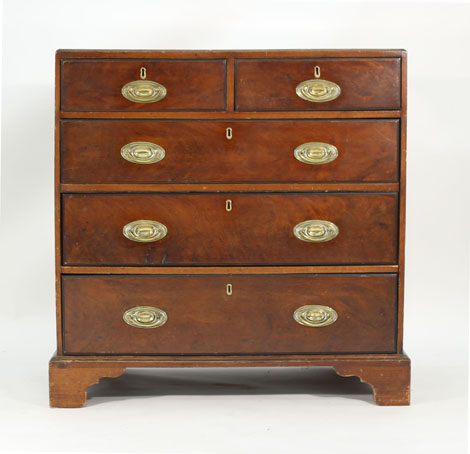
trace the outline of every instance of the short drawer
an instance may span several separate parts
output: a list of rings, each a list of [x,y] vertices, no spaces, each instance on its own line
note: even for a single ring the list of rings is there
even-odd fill
[[[62,60],[61,71],[61,111],[107,111],[210,110],[225,110],[225,82],[226,64],[225,60],[101,60],[71,59],[73,60]]]
[[[343,109],[358,110],[399,109],[401,104],[400,95],[400,58],[362,59],[351,59],[291,59],[287,60],[271,59],[241,59],[236,61],[236,106],[238,110],[247,111],[265,110],[338,110]]]
[[[218,194],[63,194],[63,263],[67,265],[134,265],[157,266],[185,265],[340,264],[396,264],[397,218],[397,193],[277,194],[256,194],[225,193]]]
[[[66,120],[61,122],[61,178],[63,183],[121,183],[262,182],[393,182],[398,180],[398,164],[399,120],[297,120],[275,121],[194,121]]]
[[[309,275],[125,276],[63,276],[63,334],[65,354],[226,354],[279,353],[390,353],[396,351],[397,275]],[[231,284],[231,295],[227,294],[227,284]]]

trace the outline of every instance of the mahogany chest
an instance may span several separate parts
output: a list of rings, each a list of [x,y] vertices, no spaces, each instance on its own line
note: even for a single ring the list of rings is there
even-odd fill
[[[342,376],[357,376],[371,385],[379,405],[405,405],[409,403],[410,361],[403,351],[406,106],[406,52],[402,50],[132,51],[60,50],[56,55],[55,201],[57,310],[57,352],[50,362],[50,406],[79,407],[85,403],[87,388],[102,377],[117,377],[130,367],[331,366]]]

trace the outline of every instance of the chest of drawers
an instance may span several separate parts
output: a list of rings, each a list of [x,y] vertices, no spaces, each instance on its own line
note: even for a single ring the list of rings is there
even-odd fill
[[[400,50],[190,51],[62,51],[56,54],[56,142],[55,158],[57,325],[57,351],[50,363],[50,404],[55,407],[80,407],[85,403],[87,388],[102,377],[117,377],[130,367],[200,367],[331,366],[342,376],[358,376],[373,387],[375,401],[382,406],[409,404],[410,362],[403,349],[406,105],[406,53]]]

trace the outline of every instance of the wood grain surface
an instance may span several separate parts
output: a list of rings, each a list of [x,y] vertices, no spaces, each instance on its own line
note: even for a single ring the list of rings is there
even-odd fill
[[[56,52],[55,179],[57,353],[50,362],[50,402],[53,407],[80,407],[85,403],[87,387],[104,377],[117,377],[129,367],[218,367],[331,366],[342,376],[357,376],[372,387],[377,405],[405,405],[410,403],[410,360],[403,352],[407,74],[407,51],[391,49],[301,50],[139,50],[60,50]],[[135,305],[165,303],[171,316],[165,326],[152,330],[138,330],[122,323],[122,311],[137,300]],[[341,316],[335,324],[320,329],[300,326],[291,319],[295,301],[306,304],[314,298],[322,305],[328,299]],[[168,155],[158,164],[145,168],[125,162],[118,153],[124,141],[163,141]],[[147,67],[147,79],[164,84],[169,92],[163,101],[150,104],[131,103],[120,95],[123,84],[138,79],[141,66]],[[292,147],[307,141],[333,142],[341,152],[337,161],[313,169],[292,159]],[[343,93],[335,101],[311,104],[295,95],[296,84],[313,77],[318,64],[322,78],[339,84]],[[330,219],[340,227],[340,235],[329,243],[303,243],[292,235],[292,225],[309,218]],[[157,243],[134,243],[122,237],[122,225],[133,220],[153,217],[169,227],[168,237]],[[234,129],[233,141],[225,141],[225,127]],[[232,297],[224,293],[228,278],[233,286]],[[174,342],[158,334],[168,328]],[[232,199],[233,211],[225,212],[226,199]]]
[[[397,275],[363,275],[193,276],[68,276],[63,278],[64,338],[65,352],[69,354],[204,354],[256,353],[395,352],[396,330]],[[135,328],[123,322],[123,312],[136,306],[150,306],[165,310],[169,319],[163,326],[152,329]],[[322,327],[307,327],[295,322],[293,312],[301,306],[314,304],[332,307],[339,316],[335,323]],[[232,295],[226,295],[226,286],[232,284]]]
[[[380,354],[306,355],[285,355],[278,354],[274,355],[215,355],[209,356],[195,355],[125,356],[53,356],[49,363],[50,377],[50,403],[51,407],[74,408],[85,405],[87,393],[87,387],[97,382],[100,377],[116,377],[123,373],[126,368],[183,368],[208,367],[333,367],[338,374],[346,377],[357,376],[362,381],[370,385],[373,391],[374,401],[379,405],[410,405],[410,358],[405,354]]]
[[[369,194],[233,194],[221,194],[71,194],[63,195],[63,265],[126,265],[153,266],[186,265],[351,264],[395,264],[397,257],[397,194]],[[330,241],[321,243],[304,242],[294,236],[293,229],[300,222],[317,219],[333,222],[339,229],[339,235]],[[140,219],[158,221],[168,228],[168,235],[159,241],[150,243],[133,242],[122,235],[122,229],[126,224]],[[226,200],[232,200],[232,211],[226,212]]]
[[[161,59],[140,61],[130,60],[62,60],[61,75],[61,109],[65,111],[79,111],[83,110],[110,111],[117,110],[132,111],[185,110],[225,110],[225,73],[226,69],[225,60],[170,60]],[[140,80],[140,67],[145,67],[147,71],[147,79],[162,84],[167,90],[167,96],[160,101],[152,103],[138,103],[127,100],[121,93],[121,88],[130,81]]]
[[[63,183],[134,183],[263,182],[398,182],[398,162],[399,120],[342,120],[226,121],[185,121],[77,120],[61,122],[62,152],[62,165],[61,174]],[[121,156],[120,151],[123,146],[134,141],[146,141],[159,145],[165,149],[166,154],[163,160],[153,164],[144,165],[129,162]],[[305,164],[296,159],[293,152],[296,147],[306,142],[320,142],[334,145],[339,151],[338,158],[329,163],[317,165]],[[225,130],[232,127],[233,139],[227,140]]]
[[[388,59],[316,59],[282,60],[274,59],[244,59],[236,60],[236,109],[241,111],[282,110],[338,110],[399,109],[401,104],[400,97],[400,60],[396,58]],[[326,102],[312,102],[301,99],[296,93],[296,86],[306,80],[315,79],[314,70],[315,66],[319,66],[321,71],[321,79],[333,82],[340,86],[341,90],[340,96],[334,100]]]

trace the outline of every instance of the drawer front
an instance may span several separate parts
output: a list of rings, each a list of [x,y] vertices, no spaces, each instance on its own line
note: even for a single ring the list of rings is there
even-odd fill
[[[299,182],[398,181],[398,144],[399,120],[348,120],[230,121],[173,121],[71,120],[61,122],[62,142],[61,175],[63,183],[138,183],[237,182]],[[227,140],[227,128],[231,128],[232,138]]]
[[[225,110],[225,79],[226,67],[225,60],[63,60],[61,70],[61,110],[66,111],[124,111],[193,110]],[[145,68],[145,79],[142,79],[142,68]]]
[[[64,276],[63,281],[63,331],[66,354],[184,354],[319,353],[392,353],[396,348],[397,279],[395,275],[330,275],[218,276]],[[227,296],[227,283],[232,284],[232,294]],[[294,312],[298,320],[311,326],[300,323],[294,319]]]
[[[400,109],[400,59],[394,58],[387,59],[324,59],[280,60],[274,59],[238,60],[236,66],[236,105],[238,110],[248,111],[255,110],[329,110],[349,109],[354,110]],[[320,76],[316,78],[315,67],[319,68]],[[317,80],[300,85],[304,82]],[[300,97],[297,92],[306,98]]]
[[[72,194],[63,196],[63,264],[68,265],[134,265],[157,266],[180,265],[346,264],[396,264],[397,216],[397,194],[354,193],[340,194],[250,194],[226,193],[222,194]],[[297,225],[297,237],[293,232]],[[315,221],[305,225],[304,221]]]

